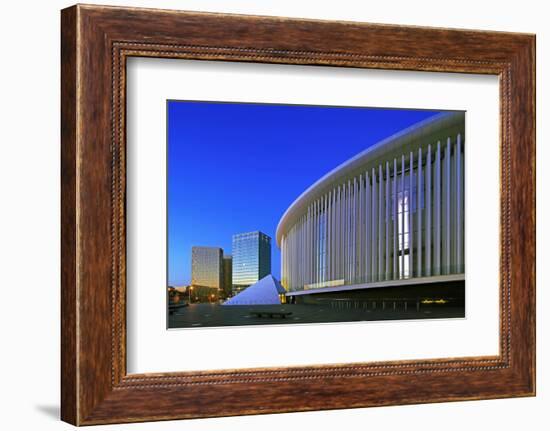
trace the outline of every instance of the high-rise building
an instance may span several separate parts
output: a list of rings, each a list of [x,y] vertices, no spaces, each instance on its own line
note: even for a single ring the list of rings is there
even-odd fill
[[[223,266],[222,287],[225,297],[231,296],[232,288],[232,255],[223,255]]]
[[[208,298],[209,300],[218,299],[222,283],[223,263],[222,265],[223,250],[217,247],[192,246],[192,285],[196,296],[202,301]]]
[[[233,235],[232,240],[232,274],[233,294],[236,294],[271,273],[271,238],[267,235],[259,231],[255,231]]]

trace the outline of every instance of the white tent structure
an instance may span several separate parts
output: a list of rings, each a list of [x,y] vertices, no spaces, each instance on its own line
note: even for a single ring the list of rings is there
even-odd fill
[[[280,295],[284,295],[286,292],[279,281],[269,274],[254,284],[248,287],[244,290],[221,305],[227,306],[238,305],[277,305],[281,304]]]

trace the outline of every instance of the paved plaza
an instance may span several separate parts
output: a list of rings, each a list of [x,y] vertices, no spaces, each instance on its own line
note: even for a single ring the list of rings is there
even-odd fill
[[[464,317],[464,307],[421,306],[418,312],[414,304],[408,304],[407,310],[402,302],[395,305],[390,301],[383,310],[379,304],[377,309],[367,308],[364,304],[352,302],[348,305],[310,305],[296,304],[274,305],[258,305],[222,306],[218,304],[192,304],[187,307],[182,308],[169,315],[169,328],[186,328],[232,326],[276,324],[295,324],[390,320],[438,318],[457,318]],[[285,313],[287,317],[265,317],[258,317],[258,312],[267,313]]]

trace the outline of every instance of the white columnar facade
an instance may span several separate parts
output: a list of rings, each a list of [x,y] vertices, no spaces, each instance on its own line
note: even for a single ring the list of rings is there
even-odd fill
[[[284,214],[277,229],[277,241],[281,251],[281,283],[289,292],[329,287],[356,285],[375,282],[464,273],[464,112],[442,113],[413,126],[379,143],[341,165],[322,178],[299,197]]]

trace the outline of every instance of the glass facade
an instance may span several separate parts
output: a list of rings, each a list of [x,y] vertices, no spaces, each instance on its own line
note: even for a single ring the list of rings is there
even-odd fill
[[[245,288],[255,283],[271,273],[271,238],[267,235],[258,231],[233,235],[232,240],[232,272],[233,294],[238,293]]]
[[[223,290],[226,297],[230,296],[232,291],[232,255],[223,255]]]
[[[194,246],[192,249],[192,285],[198,287],[210,288],[219,290],[222,286],[222,277],[223,271],[222,260],[223,252],[221,248],[215,247]]]

